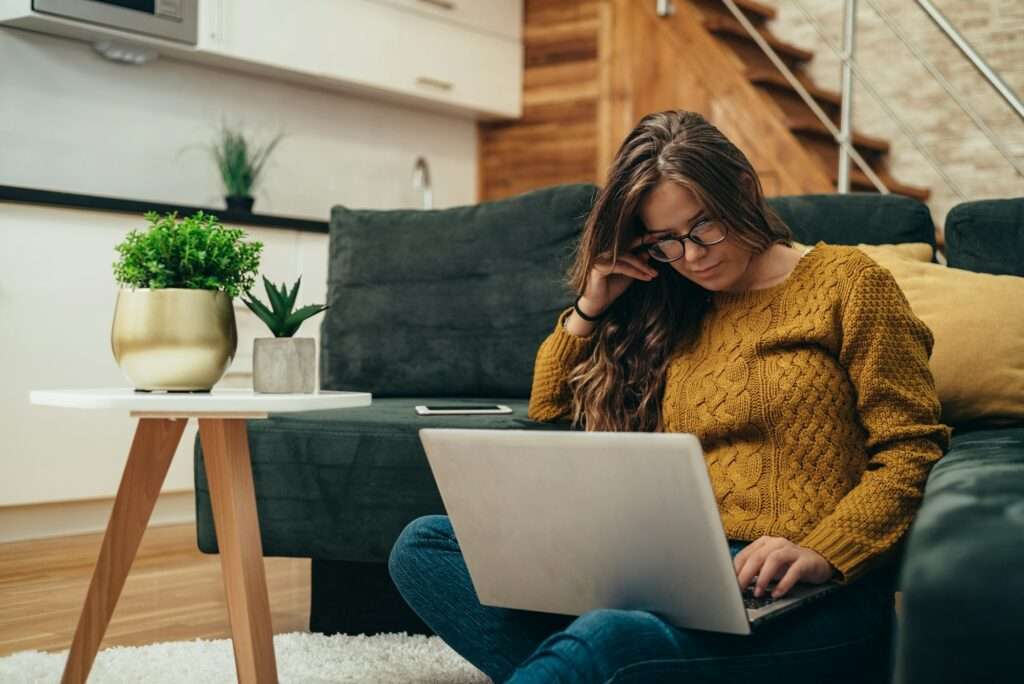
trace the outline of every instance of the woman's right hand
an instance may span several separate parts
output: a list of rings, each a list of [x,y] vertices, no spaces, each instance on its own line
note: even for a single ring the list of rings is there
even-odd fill
[[[620,253],[614,263],[610,252],[598,257],[588,276],[588,281],[579,305],[587,315],[598,316],[611,306],[633,282],[638,280],[648,282],[657,276],[658,272],[649,264],[651,257],[643,250],[637,249],[643,246],[643,236],[637,236],[629,245],[626,252]]]

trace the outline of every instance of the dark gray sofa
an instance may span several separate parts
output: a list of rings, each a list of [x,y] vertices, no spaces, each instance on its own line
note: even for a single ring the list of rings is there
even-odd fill
[[[265,555],[312,558],[311,630],[326,632],[428,631],[392,588],[383,565],[394,539],[410,519],[444,511],[416,434],[424,426],[565,429],[525,418],[535,351],[571,298],[561,281],[596,188],[587,184],[545,189],[505,201],[438,211],[362,211],[336,207],[331,219],[328,309],[321,328],[321,387],[374,392],[372,407],[276,416],[248,423],[258,509]],[[1011,659],[1010,639],[1020,640],[1024,575],[1010,570],[1024,539],[1024,426],[989,429],[955,426],[953,446],[929,478],[924,505],[903,546],[904,553],[887,570],[903,595],[894,667],[901,683],[969,681],[982,662],[991,664],[986,681],[1010,681],[1002,669]],[[769,200],[802,242],[858,243],[933,242],[932,220],[926,206],[905,197],[856,194],[782,197]],[[1024,276],[1024,199],[1002,203],[973,203],[956,208],[946,222],[950,265]],[[415,405],[439,400],[500,401],[514,408],[511,416],[419,417],[412,412]],[[199,440],[195,445],[198,544],[205,553],[217,551]]]
[[[924,500],[907,538],[899,581],[902,603],[896,650],[894,681],[900,684],[951,684],[955,682],[1007,683],[1024,681],[1019,647],[1024,641],[1024,464],[1024,423],[996,428],[983,425],[955,425],[950,451],[934,466],[927,483]],[[947,216],[945,232],[948,266],[980,272],[1024,276],[1024,198],[970,202],[957,205]],[[994,330],[978,332],[995,335],[1007,333]]]

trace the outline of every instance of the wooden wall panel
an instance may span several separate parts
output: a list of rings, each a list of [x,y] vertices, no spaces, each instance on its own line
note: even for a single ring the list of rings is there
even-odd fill
[[[599,135],[597,124],[600,93],[599,56],[600,0],[569,2],[562,0],[527,0],[524,9],[524,72],[523,117],[517,121],[481,123],[479,127],[480,201],[492,200],[551,185],[574,182],[594,182]]]

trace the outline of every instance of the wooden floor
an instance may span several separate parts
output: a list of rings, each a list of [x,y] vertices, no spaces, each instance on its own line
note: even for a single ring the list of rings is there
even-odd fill
[[[194,525],[150,527],[145,534],[101,647],[200,638],[229,638],[229,623],[219,556],[203,554],[197,550]],[[69,648],[102,540],[102,533],[63,538],[0,544],[0,656],[28,649],[53,651]],[[265,563],[274,633],[309,631],[310,559],[266,558]]]
[[[197,550],[193,525],[148,528],[101,646],[148,644],[161,641],[226,638],[230,633],[219,556],[204,555]],[[69,647],[102,540],[101,533],[56,539],[0,544],[0,656],[23,650],[64,650]],[[274,633],[309,631],[310,559],[266,558],[265,563]]]

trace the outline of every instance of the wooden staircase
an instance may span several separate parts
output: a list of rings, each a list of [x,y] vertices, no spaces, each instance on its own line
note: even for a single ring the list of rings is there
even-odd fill
[[[744,152],[759,175],[768,196],[835,192],[838,148],[830,134],[719,0],[674,0],[676,11],[671,17],[658,17],[653,0],[524,0],[523,116],[518,119],[482,122],[478,126],[478,196],[481,201],[494,200],[561,183],[585,182],[601,185],[623,139],[644,114],[667,109],[685,109],[700,112]],[[773,37],[766,26],[776,11],[754,0],[735,0],[806,87],[838,128],[841,99],[838,93],[817,86],[803,70],[814,54]],[[924,200],[929,190],[900,183],[891,177],[886,165],[890,146],[888,141],[854,131],[853,144],[891,191]],[[876,191],[856,166],[850,168],[853,190]]]
[[[743,62],[747,79],[768,98],[774,101],[784,113],[786,126],[803,146],[823,165],[823,169],[836,185],[838,173],[838,146],[832,136],[794,89],[720,0],[675,0],[679,2],[688,2],[702,12],[704,28],[729,49]],[[805,72],[804,67],[813,57],[813,53],[783,41],[772,35],[766,24],[776,16],[776,9],[753,0],[735,0],[737,5],[794,74],[838,129],[840,122],[841,93],[818,87]],[[890,147],[887,141],[853,131],[853,145],[891,192],[924,201],[930,196],[930,189],[901,183],[892,177],[887,167],[887,155]],[[851,159],[850,174],[851,190],[875,193],[876,188]]]

